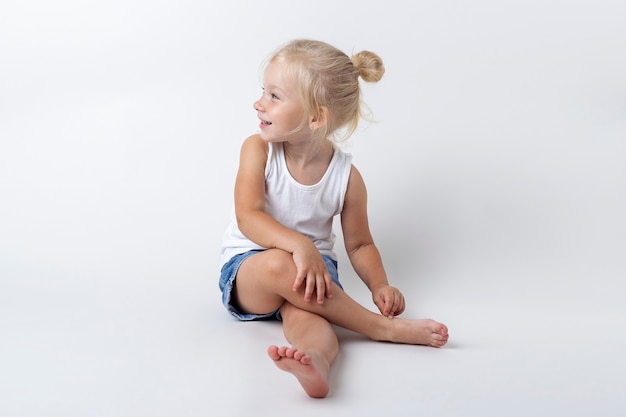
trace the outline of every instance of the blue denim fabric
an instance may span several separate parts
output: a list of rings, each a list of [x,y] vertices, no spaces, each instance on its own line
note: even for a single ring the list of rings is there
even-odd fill
[[[261,315],[244,313],[238,311],[231,303],[232,293],[237,272],[242,263],[249,257],[263,251],[257,250],[252,250],[247,252],[234,256],[223,266],[219,281],[219,287],[222,292],[222,301],[228,312],[236,318],[242,321],[260,320],[269,319],[282,320],[280,314],[280,310]],[[334,283],[338,285],[342,290],[343,288],[338,278],[337,261],[327,256],[323,256],[326,265]]]

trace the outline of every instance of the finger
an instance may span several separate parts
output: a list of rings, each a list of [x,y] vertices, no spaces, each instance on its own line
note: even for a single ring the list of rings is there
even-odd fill
[[[399,309],[399,305],[400,301],[396,295],[392,295],[390,298],[391,300],[389,309],[389,313],[388,317],[392,318],[396,316],[397,315],[396,313]]]
[[[398,296],[396,308],[395,306],[394,311],[394,316],[398,316],[399,315],[404,311],[405,307],[405,301],[404,297],[400,294]]]
[[[393,318],[399,306],[398,305],[399,300],[396,294],[392,291],[387,293],[386,292],[385,303],[385,312],[384,314],[386,317]]]
[[[397,316],[403,313],[405,309],[406,306],[404,297],[401,297],[399,305],[400,306],[396,309],[395,314]]]
[[[325,293],[327,298],[331,298],[332,296],[332,285],[333,283],[331,275],[329,273],[325,273],[324,275],[325,287]]]
[[[383,295],[382,297],[381,295],[381,304],[383,304],[379,308],[383,316],[389,317],[390,311],[392,304],[389,299],[389,298]]]
[[[325,296],[325,289],[326,291],[324,276],[317,276],[316,281],[317,303],[319,304],[323,304]]]
[[[307,276],[306,281],[305,291],[304,300],[308,302],[310,300],[316,285],[315,281],[315,277]]]
[[[292,288],[292,289],[294,292],[298,291],[302,284],[306,276],[307,275],[301,274],[299,271],[296,275]]]

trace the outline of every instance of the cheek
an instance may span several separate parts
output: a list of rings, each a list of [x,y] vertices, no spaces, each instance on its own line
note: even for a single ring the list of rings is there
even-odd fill
[[[303,120],[304,113],[303,113],[302,109],[294,109],[289,112],[289,118],[292,120],[293,124],[299,125],[302,124]]]

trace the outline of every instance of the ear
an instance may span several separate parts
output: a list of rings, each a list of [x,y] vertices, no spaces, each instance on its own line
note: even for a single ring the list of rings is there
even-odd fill
[[[327,125],[330,116],[330,112],[326,106],[320,106],[317,114],[312,117],[309,126],[311,130],[316,130],[321,128]]]

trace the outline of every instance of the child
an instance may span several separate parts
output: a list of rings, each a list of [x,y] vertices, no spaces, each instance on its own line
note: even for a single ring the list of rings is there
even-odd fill
[[[338,340],[331,323],[365,335],[374,340],[442,347],[448,340],[447,326],[429,319],[415,320],[393,319],[405,310],[405,301],[401,291],[389,285],[380,255],[369,231],[366,202],[366,189],[360,173],[351,163],[351,156],[338,149],[334,143],[342,131],[344,139],[353,133],[361,116],[359,76],[368,82],[376,82],[383,76],[384,69],[381,59],[374,53],[363,51],[350,58],[339,50],[323,42],[297,39],[280,48],[269,60],[264,72],[262,96],[254,104],[260,123],[260,132],[246,139],[242,146],[234,195],[235,209],[231,223],[225,234],[222,249],[220,287],[227,310],[239,320],[282,319],[283,331],[291,347],[270,346],[267,353],[279,368],[293,374],[310,397],[326,397],[329,391],[328,377],[331,366],[338,353]],[[346,251],[355,271],[372,293],[373,301],[382,314],[375,313],[360,305],[344,292],[338,279],[332,222],[335,215],[340,215]]]

